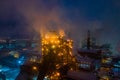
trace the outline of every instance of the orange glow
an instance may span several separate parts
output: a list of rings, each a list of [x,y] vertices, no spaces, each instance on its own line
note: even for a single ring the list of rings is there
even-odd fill
[[[55,74],[58,76],[60,76],[60,73],[58,72]]]
[[[37,67],[35,66],[33,66],[33,70],[37,70]]]
[[[63,62],[64,65],[64,61],[66,63],[70,61],[74,61],[70,58],[73,58],[70,56],[74,56],[72,55],[73,41],[71,39],[67,39],[64,37],[63,36],[64,31],[63,30],[59,33],[55,32],[56,31],[49,32],[42,37],[42,55],[47,55],[49,53],[50,49],[52,49],[54,54],[56,54],[59,58],[60,56],[61,62]]]
[[[61,37],[64,37],[65,35],[64,31],[62,30],[60,30],[59,33]]]

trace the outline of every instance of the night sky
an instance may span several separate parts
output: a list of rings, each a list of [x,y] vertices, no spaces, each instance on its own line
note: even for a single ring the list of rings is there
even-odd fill
[[[13,38],[29,36],[33,35],[36,32],[44,33],[46,30],[56,30],[61,29],[65,30],[66,34],[68,34],[75,40],[76,44],[81,42],[85,37],[87,30],[89,29],[97,39],[98,43],[111,43],[112,45],[114,54],[117,54],[116,47],[119,42],[120,45],[120,35],[119,37],[120,31],[120,0],[0,0],[0,36],[1,38],[6,37],[13,37]]]

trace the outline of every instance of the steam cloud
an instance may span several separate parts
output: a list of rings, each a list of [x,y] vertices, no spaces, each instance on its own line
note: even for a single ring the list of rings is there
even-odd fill
[[[22,21],[25,21],[25,25],[23,24],[26,30],[31,32],[33,29],[42,35],[42,34],[46,33],[46,31],[56,30],[57,31],[61,29],[65,31],[65,33],[69,35],[70,37],[74,39],[75,44],[77,44],[81,43],[82,40],[86,37],[86,33],[88,29],[92,31],[93,35],[94,36],[96,37],[99,43],[111,43],[113,46],[113,51],[115,51],[115,47],[117,43],[120,39],[120,37],[118,36],[120,28],[116,26],[120,26],[116,21],[116,16],[115,17],[115,18],[110,17],[110,16],[115,16],[113,15],[112,14],[108,15],[110,13],[111,9],[108,7],[105,9],[109,11],[103,12],[105,13],[104,17],[105,18],[101,20],[97,19],[90,20],[86,18],[83,11],[78,7],[72,7],[74,8],[69,7],[69,9],[65,7],[63,3],[62,2],[63,0],[59,1],[61,0],[10,0],[12,1],[7,0],[0,4],[7,3],[5,4],[7,5],[3,4],[4,8],[8,8],[7,10],[11,9],[9,10],[15,9],[12,11],[16,11],[20,16],[21,14],[24,20]],[[116,7],[119,7],[120,7],[120,6],[118,6],[118,2]],[[19,29],[21,25],[17,28]],[[119,20],[117,20],[118,21],[120,21],[120,18]],[[72,1],[76,2],[74,0]],[[75,0],[78,1],[80,0]],[[101,4],[103,3],[98,3]],[[119,11],[118,14],[120,13]],[[77,5],[79,5],[78,3]],[[7,7],[5,7],[6,5]],[[94,5],[93,7],[95,7]],[[2,9],[1,7],[0,9]],[[23,33],[25,33],[24,31]],[[115,4],[116,6],[116,3]],[[99,11],[99,8],[98,9]],[[113,25],[114,24],[116,25]]]

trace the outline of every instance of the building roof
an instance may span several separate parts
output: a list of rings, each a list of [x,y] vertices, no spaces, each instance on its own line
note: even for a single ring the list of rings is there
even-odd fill
[[[75,80],[97,80],[96,75],[94,73],[90,72],[86,72],[80,71],[81,72],[75,71],[68,71],[67,76],[67,77],[71,78]]]

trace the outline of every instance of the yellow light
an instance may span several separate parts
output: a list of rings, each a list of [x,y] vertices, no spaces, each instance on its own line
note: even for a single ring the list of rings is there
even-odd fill
[[[70,68],[70,70],[73,70],[73,68]]]
[[[52,45],[53,50],[55,47],[55,45]]]
[[[60,52],[58,55],[59,56],[61,56]]]
[[[58,64],[56,64],[56,68],[59,69],[60,67],[60,65]]]
[[[49,51],[49,49],[46,49],[46,51]]]
[[[37,70],[37,67],[35,66],[33,66],[33,70]]]
[[[60,43],[59,39],[57,42],[58,43]]]
[[[72,56],[72,52],[70,52],[71,57]]]
[[[49,36],[47,35],[44,37],[47,39],[49,39]]]
[[[19,58],[19,54],[17,53],[15,54],[14,55],[15,58]]]
[[[58,76],[60,76],[60,73],[58,72],[55,74]]]
[[[49,77],[52,79],[53,79],[53,76]]]
[[[44,51],[44,48],[42,48],[42,51]]]
[[[62,33],[62,31],[58,33],[56,32],[48,32],[48,34],[45,34],[42,38],[42,50],[41,48],[42,52],[42,55],[46,55],[49,54],[50,49],[53,49],[53,54],[54,52],[56,56],[57,54],[57,58],[58,56],[60,60],[61,58],[62,62],[65,62],[61,64],[63,65],[64,63],[64,65],[67,64],[67,58],[68,59],[68,61],[73,61],[73,59],[72,58],[68,58],[67,57],[68,54],[68,57],[74,56],[72,55],[73,41],[71,39],[67,39],[63,36],[65,35],[63,30],[63,32]],[[57,65],[56,68],[58,67]],[[56,73],[55,74],[56,76]]]
[[[55,43],[58,44],[61,42],[59,40],[55,40]]]
[[[30,61],[35,62],[36,60],[32,58],[31,57]]]
[[[64,62],[63,64],[65,65],[67,63]]]
[[[51,44],[52,43],[55,41],[51,40]]]

